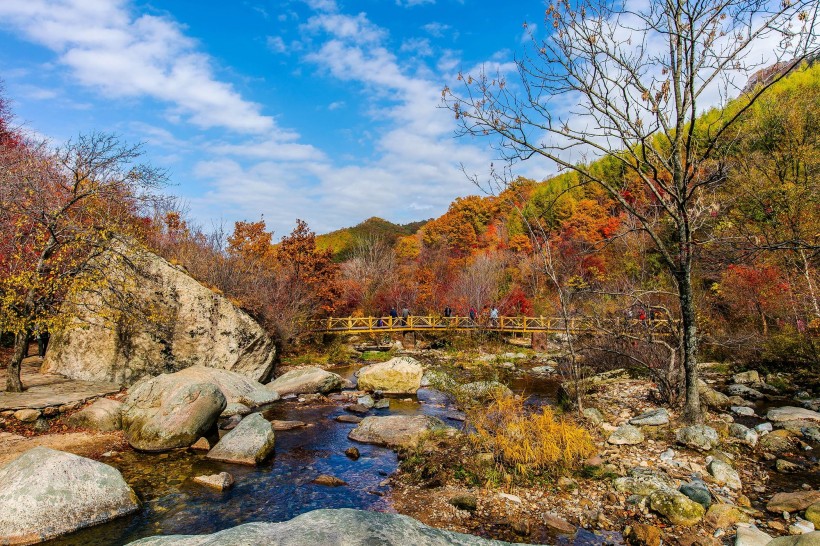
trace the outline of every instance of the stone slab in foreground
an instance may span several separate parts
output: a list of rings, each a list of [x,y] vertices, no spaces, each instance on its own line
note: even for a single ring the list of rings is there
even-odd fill
[[[247,546],[256,544],[270,546],[296,546],[311,545],[334,546],[365,544],[385,546],[503,546],[511,543],[491,540],[460,533],[432,528],[408,516],[356,510],[344,508],[315,510],[281,523],[249,523],[210,535],[190,536],[168,536],[150,537],[131,543],[131,545],[150,546]]]
[[[38,446],[30,450],[0,469],[0,544],[35,544],[83,528],[102,523],[138,510],[139,504],[136,494],[123,479],[119,471],[102,463],[67,453]]]

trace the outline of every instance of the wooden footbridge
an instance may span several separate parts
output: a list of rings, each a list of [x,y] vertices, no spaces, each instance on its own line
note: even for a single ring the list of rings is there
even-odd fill
[[[320,319],[309,322],[307,329],[315,333],[336,333],[340,334],[408,332],[430,331],[435,332],[456,332],[489,331],[524,334],[543,332],[550,333],[569,333],[573,335],[646,330],[657,332],[669,332],[670,328],[677,329],[677,321],[662,320],[618,319],[604,319],[592,317],[570,318],[567,323],[564,319],[551,317],[526,317],[522,316],[472,319],[468,317],[455,316],[451,317],[435,316],[410,316],[405,319],[389,317],[349,317]]]

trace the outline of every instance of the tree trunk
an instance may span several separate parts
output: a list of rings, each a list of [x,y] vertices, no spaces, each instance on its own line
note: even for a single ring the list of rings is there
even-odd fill
[[[697,331],[695,305],[690,270],[687,266],[683,273],[678,276],[678,287],[682,319],[683,364],[685,377],[685,403],[683,415],[684,421],[688,423],[698,423],[702,421],[702,415],[698,389],[698,376],[696,352],[697,348]]]
[[[7,392],[23,392],[24,388],[20,378],[21,366],[23,359],[27,356],[28,342],[28,337],[27,332],[18,332],[15,337],[14,349],[12,358],[8,365],[6,387]]]

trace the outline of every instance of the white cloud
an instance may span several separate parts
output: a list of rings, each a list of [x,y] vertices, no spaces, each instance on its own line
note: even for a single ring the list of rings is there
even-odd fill
[[[267,36],[266,39],[267,48],[276,53],[284,53],[288,50],[282,37],[278,36]]]
[[[407,52],[419,56],[424,57],[433,56],[433,50],[429,40],[422,38],[410,38],[403,42],[400,48],[400,52]]]
[[[337,110],[342,108],[345,107],[345,101],[335,101],[331,103],[330,103],[327,108],[331,111]]]
[[[260,114],[260,105],[244,100],[230,84],[220,81],[214,76],[211,59],[196,50],[197,43],[185,35],[181,26],[168,18],[149,15],[133,16],[124,0],[3,0],[0,4],[0,25],[10,26],[32,41],[51,49],[79,82],[113,97],[150,97],[173,105],[171,116],[181,116],[196,125],[205,128],[219,127],[243,133],[263,133],[276,129],[273,118]]]
[[[411,7],[428,4],[435,4],[435,0],[396,0],[396,4],[403,7]]]
[[[451,26],[438,22],[432,22],[427,24],[422,27],[427,33],[434,37],[438,38],[443,37],[445,32],[451,29]]]

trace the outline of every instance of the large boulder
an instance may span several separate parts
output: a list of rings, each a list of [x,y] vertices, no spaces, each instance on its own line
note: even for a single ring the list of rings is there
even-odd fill
[[[793,536],[778,537],[769,542],[767,546],[816,546],[820,545],[820,531],[815,531]]]
[[[816,421],[820,422],[820,412],[815,411],[805,408],[789,406],[786,406],[769,410],[766,417],[770,421],[777,422],[781,422],[797,420],[810,421]]]
[[[282,523],[249,523],[210,535],[180,536],[161,536],[145,538],[131,543],[131,546],[246,546],[252,545],[283,546],[320,545],[325,546],[363,545],[398,546],[499,546],[511,544],[465,534],[429,527],[414,519],[403,515],[343,508],[339,509],[324,509],[308,512]]]
[[[788,512],[792,513],[801,511],[816,503],[820,502],[820,491],[814,490],[809,490],[805,491],[785,492],[775,494],[771,499],[766,506],[767,510],[774,513]]]
[[[684,427],[676,431],[676,440],[680,443],[688,447],[704,451],[708,451],[717,446],[719,442],[719,437],[716,430],[706,425],[692,425],[694,426]]]
[[[275,436],[272,424],[259,413],[253,413],[245,418],[232,430],[222,438],[205,456],[210,459],[241,464],[258,464],[265,460],[274,449],[275,441]]]
[[[716,458],[709,462],[707,469],[709,473],[719,485],[726,485],[730,488],[736,490],[740,490],[742,486],[741,480],[737,471],[728,464]]]
[[[642,443],[644,440],[644,436],[639,428],[630,424],[625,423],[620,426],[608,437],[607,442],[614,445],[633,445]]]
[[[186,377],[175,374],[164,374],[143,382],[131,389],[122,409],[122,425],[126,440],[136,449],[147,451],[161,451],[190,446],[213,427],[220,414],[226,408],[226,399],[219,387],[211,382],[192,382]]]
[[[716,409],[722,409],[727,408],[732,404],[728,396],[712,388],[701,380],[698,380],[698,390],[701,400],[709,407]]]
[[[67,424],[77,427],[93,429],[98,431],[105,432],[119,430],[121,427],[121,413],[122,403],[118,401],[105,398],[101,398],[86,408],[70,416],[67,420]]]
[[[664,425],[669,423],[669,416],[668,411],[664,408],[659,408],[657,409],[651,410],[629,420],[629,424],[636,426],[657,426]]]
[[[292,394],[313,394],[317,393],[324,394],[341,389],[344,382],[343,378],[337,374],[322,369],[317,367],[308,367],[289,371],[266,385],[267,389],[277,392],[280,396]]]
[[[122,253],[134,267],[125,267],[119,253],[112,253],[107,268],[112,279],[120,279],[122,293],[88,293],[74,310],[76,317],[64,330],[53,335],[43,366],[43,372],[57,373],[78,380],[109,381],[128,386],[143,377],[177,371],[197,364],[234,371],[258,381],[267,381],[273,369],[275,352],[274,342],[254,320],[224,297],[196,281],[181,268],[152,253],[127,246]],[[140,312],[128,311],[117,312],[112,303],[126,299],[141,303]]]
[[[660,489],[653,492],[649,497],[649,505],[652,510],[659,513],[664,516],[674,525],[691,526],[700,522],[703,518],[705,514],[705,510],[702,505],[692,500],[678,491],[670,489]]]
[[[364,367],[358,372],[358,389],[372,391],[380,391],[390,394],[415,394],[420,387],[423,371],[422,365],[416,360],[410,357],[397,357],[385,362],[379,363]]]
[[[264,385],[237,372],[203,366],[193,366],[173,374],[181,381],[187,381],[191,383],[211,383],[217,386],[225,397],[228,404],[241,404],[250,408],[262,406],[279,400],[279,395],[275,392],[268,389]]]
[[[422,415],[411,416],[407,415],[393,415],[391,416],[370,416],[365,418],[349,433],[348,437],[353,440],[364,443],[381,445],[393,448],[404,447],[415,447],[423,435],[434,430],[455,431],[450,427],[446,426],[440,419],[434,417]]]
[[[36,447],[26,452],[0,469],[0,544],[30,544],[50,539],[86,527],[102,523],[138,510],[139,502],[135,493],[123,479],[119,471],[105,464],[71,454],[42,447]]]

